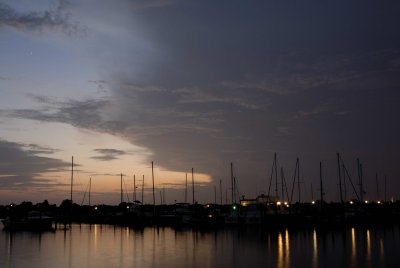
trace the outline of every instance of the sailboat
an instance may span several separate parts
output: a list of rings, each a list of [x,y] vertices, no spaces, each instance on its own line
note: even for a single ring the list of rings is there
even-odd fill
[[[12,230],[32,230],[36,231],[51,230],[53,229],[53,224],[54,218],[46,215],[38,211],[30,211],[25,215],[18,215],[10,216],[2,220],[5,229]]]

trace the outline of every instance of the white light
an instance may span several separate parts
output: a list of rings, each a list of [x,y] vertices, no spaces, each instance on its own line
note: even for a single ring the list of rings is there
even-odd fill
[[[314,200],[310,203],[315,204],[315,201]]]
[[[281,202],[279,201],[276,203],[279,207],[281,204]]]
[[[97,210],[99,208],[97,206],[93,209]]]
[[[353,204],[353,201],[348,202],[351,204]]]
[[[285,202],[284,201],[284,205],[287,205],[289,203]]]
[[[365,200],[366,205],[368,202],[368,200]]]

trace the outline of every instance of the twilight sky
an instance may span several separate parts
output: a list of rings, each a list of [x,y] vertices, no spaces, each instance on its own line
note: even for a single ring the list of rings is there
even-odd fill
[[[0,0],[0,204],[29,200],[37,202],[47,199],[53,204],[69,198],[70,164],[72,154],[77,164],[75,202],[81,203],[87,183],[92,177],[93,203],[117,204],[119,200],[119,173],[125,174],[124,181],[131,200],[135,173],[138,186],[145,175],[145,203],[151,202],[151,161],[155,162],[156,197],[159,204],[159,191],[165,187],[167,202],[184,201],[185,173],[195,169],[196,199],[200,202],[214,201],[214,188],[222,180],[224,201],[230,190],[230,161],[234,164],[240,195],[251,197],[268,191],[274,151],[278,153],[278,166],[283,168],[290,193],[296,159],[300,157],[302,201],[311,200],[311,183],[316,197],[319,190],[319,162],[322,161],[325,199],[338,200],[336,152],[340,152],[354,182],[357,176],[356,157],[363,163],[366,198],[376,199],[376,172],[381,200],[384,194],[384,176],[387,175],[387,198],[398,198],[400,194],[397,165],[400,158],[400,30],[400,3],[396,1],[262,1],[84,0]],[[355,197],[348,184],[348,198]]]

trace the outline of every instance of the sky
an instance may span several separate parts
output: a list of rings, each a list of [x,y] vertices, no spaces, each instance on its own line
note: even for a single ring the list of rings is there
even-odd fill
[[[400,159],[400,90],[400,34],[398,30],[400,5],[399,1],[267,1],[91,0],[0,0],[0,204],[23,201],[59,203],[70,197],[71,157],[75,158],[73,202],[85,204],[84,194],[92,177],[92,203],[118,204],[120,200],[120,178],[123,173],[124,201],[133,201],[134,183],[140,192],[144,176],[144,203],[152,203],[152,160],[154,164],[156,203],[160,203],[163,191],[166,203],[185,202],[186,176],[189,182],[187,201],[192,201],[192,167],[194,171],[195,200],[202,203],[218,201],[231,202],[231,161],[239,195],[250,199],[260,194],[275,194],[275,188],[281,189],[283,176],[291,194],[297,156],[300,162],[300,179],[301,201],[309,201],[319,195],[321,161],[324,198],[331,201],[339,200],[337,164],[338,151],[354,184],[358,190],[357,157],[362,164],[365,199],[399,199],[400,183],[397,166]],[[271,177],[275,151],[277,154],[278,186]],[[348,179],[346,183],[346,199],[356,198]],[[296,188],[292,200],[298,200]]]

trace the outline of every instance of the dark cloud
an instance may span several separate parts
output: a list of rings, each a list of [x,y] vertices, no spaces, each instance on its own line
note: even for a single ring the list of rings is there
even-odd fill
[[[61,151],[60,149],[51,148],[47,146],[42,146],[35,144],[20,144],[24,146],[25,150],[32,154],[36,155],[39,154],[53,154],[53,153]]]
[[[95,84],[97,87],[98,94],[99,93],[103,93],[107,92],[107,84],[105,80],[90,80],[87,82]]]
[[[43,109],[24,109],[4,110],[0,110],[0,115],[9,117],[29,119],[34,120],[50,122],[58,122],[70,124],[77,127],[105,131],[112,133],[119,133],[126,128],[126,124],[119,121],[107,120],[107,107],[111,106],[110,100],[100,99],[78,100],[59,100],[51,97],[39,95],[29,95],[30,97],[43,105]]]
[[[143,26],[142,32],[151,42],[157,45],[159,57],[144,70],[145,76],[130,75],[125,66],[135,65],[136,57],[127,57],[117,68],[107,69],[111,75],[106,77],[113,99],[120,108],[119,119],[128,125],[122,132],[133,142],[154,152],[153,158],[158,164],[170,169],[184,171],[194,167],[200,172],[211,174],[215,180],[229,177],[229,161],[235,162],[244,191],[249,192],[256,183],[265,191],[267,172],[274,151],[279,152],[281,165],[293,170],[296,156],[301,156],[304,169],[304,180],[308,182],[318,179],[317,168],[320,159],[325,162],[330,198],[336,197],[335,151],[341,151],[350,159],[361,157],[370,168],[393,174],[400,145],[396,136],[400,134],[400,127],[392,122],[398,122],[400,111],[396,103],[400,96],[396,89],[399,84],[400,70],[398,64],[400,35],[394,26],[400,22],[395,10],[400,11],[399,4],[381,5],[373,1],[363,4],[340,1],[327,5],[312,3],[293,4],[266,2],[254,5],[239,1],[225,5],[220,2],[211,5],[186,1],[165,9],[144,11],[135,17]]]
[[[61,160],[53,158],[40,156],[36,154],[42,154],[44,150],[47,154],[52,149],[33,144],[23,144],[0,140],[0,187],[3,189],[9,189],[21,191],[30,187],[53,187],[55,186],[53,178],[43,179],[39,178],[39,175],[43,173],[52,171],[53,172],[62,171],[67,168],[69,164]]]
[[[95,149],[94,151],[99,154],[100,155],[98,155],[91,157],[91,158],[102,161],[109,161],[119,159],[119,156],[122,156],[127,154],[127,152],[121,150],[113,149]]]
[[[0,2],[0,26],[6,26],[25,31],[33,31],[42,32],[46,30],[59,30],[68,35],[85,35],[85,29],[77,23],[70,22],[70,13],[67,12],[66,8],[69,4],[68,1],[63,0],[59,0],[58,5],[56,9],[50,10],[23,13],[19,12],[8,5]]]

